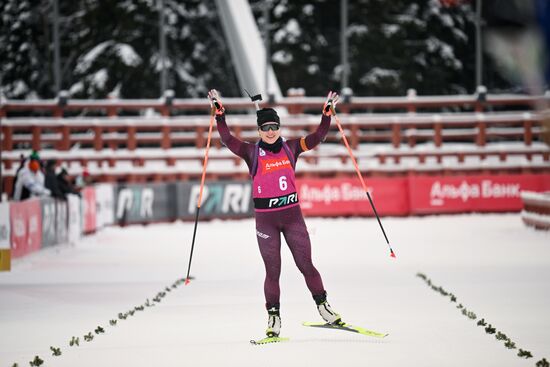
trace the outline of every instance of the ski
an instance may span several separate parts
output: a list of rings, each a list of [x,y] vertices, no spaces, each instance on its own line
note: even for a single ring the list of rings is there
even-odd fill
[[[359,327],[344,323],[338,324],[319,323],[313,322],[302,322],[304,326],[321,328],[341,330],[346,331],[358,333],[360,334],[377,338],[383,338],[390,334],[375,331]]]
[[[254,345],[259,345],[272,343],[285,342],[290,340],[289,338],[283,337],[268,337],[258,340],[250,340],[250,343]]]

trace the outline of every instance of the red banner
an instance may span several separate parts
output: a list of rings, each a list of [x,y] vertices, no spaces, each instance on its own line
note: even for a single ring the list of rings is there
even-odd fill
[[[11,257],[16,258],[21,257],[35,251],[39,250],[41,247],[42,231],[42,222],[40,201],[37,199],[31,199],[21,202],[10,202],[11,241]]]
[[[550,190],[550,174],[523,174],[521,175],[486,175],[464,176],[413,176],[397,178],[370,178],[366,180],[367,188],[380,215],[403,216],[413,214],[463,213],[470,212],[501,212],[520,211],[523,206],[520,196],[521,191],[525,190],[541,192]],[[365,193],[358,179],[350,178],[346,179],[298,179],[298,195],[304,215],[311,216],[370,216],[374,215]]]
[[[83,220],[83,229],[84,233],[90,233],[96,231],[96,195],[94,187],[87,187],[82,190],[83,214],[82,216]]]
[[[522,202],[520,196],[521,190],[538,191],[550,190],[550,182],[549,175],[523,174],[525,175],[489,175],[432,177],[428,176],[413,176],[409,178],[410,202],[411,214],[455,213],[460,212],[484,212],[517,211],[522,210]]]
[[[303,213],[308,216],[344,216],[349,215],[374,216],[374,213],[359,179],[348,178],[344,179],[297,179],[298,189],[298,196]],[[377,212],[381,215],[391,215],[400,216],[409,214],[408,184],[407,178],[372,178],[367,181],[367,189],[376,207]]]

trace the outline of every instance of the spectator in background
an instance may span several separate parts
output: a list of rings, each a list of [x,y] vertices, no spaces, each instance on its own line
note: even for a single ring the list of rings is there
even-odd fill
[[[62,191],[58,182],[58,179],[56,175],[55,169],[57,165],[57,161],[52,159],[47,161],[45,165],[45,187],[51,191],[51,196],[59,199],[66,200],[66,195]]]
[[[81,175],[77,176],[76,180],[75,185],[78,190],[82,190],[84,187],[89,185],[93,183],[92,179],[87,169],[88,168],[84,168]]]
[[[45,186],[45,177],[41,169],[40,157],[36,151],[33,151],[17,175],[16,179],[16,183],[14,191],[14,200],[21,201],[33,196],[50,196],[51,192]]]
[[[81,194],[72,183],[69,178],[67,170],[63,167],[60,172],[57,176],[57,180],[59,187],[59,188],[65,197],[69,194],[74,194],[80,196],[81,196]]]
[[[16,171],[15,176],[13,183],[12,190],[12,195],[14,195],[17,182],[17,177],[19,173],[23,168],[25,166],[26,160],[24,154],[21,154],[20,157],[20,164]]]

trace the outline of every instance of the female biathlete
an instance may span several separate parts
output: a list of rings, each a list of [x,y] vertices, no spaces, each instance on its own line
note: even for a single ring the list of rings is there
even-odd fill
[[[225,120],[225,111],[217,90],[212,90],[207,94],[212,107],[215,111],[218,131],[222,141],[233,153],[244,159],[248,166],[252,182],[255,212],[257,240],[266,271],[264,291],[268,316],[268,326],[266,331],[267,337],[277,337],[281,330],[279,281],[281,270],[281,233],[283,234],[298,268],[303,275],[321,316],[327,323],[336,324],[341,323],[341,317],[330,308],[320,274],[312,263],[310,238],[301,212],[294,173],[296,160],[300,154],[317,146],[327,135],[336,103],[340,97],[335,93],[330,92],[323,108],[321,122],[316,131],[299,139],[286,140],[281,137],[280,128],[280,118],[273,108],[264,108],[257,111],[257,122],[260,141],[255,144],[242,141],[231,134]]]

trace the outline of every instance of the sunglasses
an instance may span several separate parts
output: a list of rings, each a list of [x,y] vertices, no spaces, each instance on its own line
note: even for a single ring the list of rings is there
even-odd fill
[[[279,124],[266,124],[268,125],[264,125],[260,126],[260,130],[266,132],[270,130],[274,131],[278,131],[280,127],[279,128]]]

